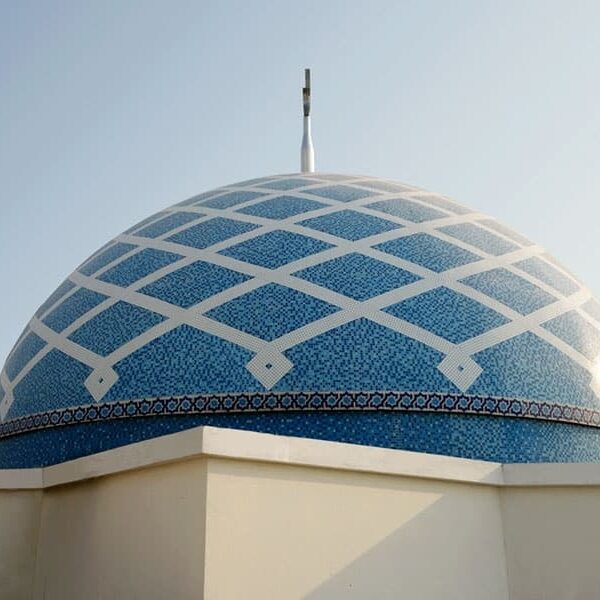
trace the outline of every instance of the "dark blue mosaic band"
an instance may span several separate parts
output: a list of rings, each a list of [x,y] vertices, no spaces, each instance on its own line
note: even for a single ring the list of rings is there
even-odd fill
[[[367,392],[279,392],[224,394],[214,394],[119,401],[83,406],[57,409],[13,419],[0,424],[0,439],[24,433],[69,425],[124,419],[159,416],[226,414],[231,413],[334,411],[385,411],[449,413],[523,418],[574,424],[600,428],[600,411],[589,408],[512,398],[499,398],[460,394],[387,391],[371,391]]]

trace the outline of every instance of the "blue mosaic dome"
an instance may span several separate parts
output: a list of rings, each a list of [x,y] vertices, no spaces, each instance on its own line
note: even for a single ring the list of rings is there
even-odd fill
[[[600,387],[595,376],[600,348],[600,304],[568,271],[536,245],[497,222],[439,195],[382,179],[315,173],[267,177],[223,187],[188,199],[137,224],[93,254],[43,303],[15,345],[0,375],[0,468],[47,465],[202,424],[507,462],[600,460]]]

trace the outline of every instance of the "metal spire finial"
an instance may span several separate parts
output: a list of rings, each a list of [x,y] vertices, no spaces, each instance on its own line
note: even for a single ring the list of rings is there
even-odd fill
[[[302,90],[304,122],[304,127],[301,151],[301,172],[314,172],[314,151],[311,134],[310,110],[311,106],[311,92],[310,69],[305,69],[305,85]]]

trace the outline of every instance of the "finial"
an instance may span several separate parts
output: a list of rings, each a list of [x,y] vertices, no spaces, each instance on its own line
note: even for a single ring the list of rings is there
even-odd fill
[[[311,94],[310,69],[305,69],[305,85],[302,90],[304,122],[304,127],[301,151],[301,172],[314,172],[314,151],[311,134],[310,110],[311,106]]]

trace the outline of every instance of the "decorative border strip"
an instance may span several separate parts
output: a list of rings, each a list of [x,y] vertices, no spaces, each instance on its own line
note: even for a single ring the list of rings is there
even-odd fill
[[[13,419],[0,424],[0,439],[24,433],[70,425],[139,417],[241,413],[321,411],[325,412],[346,411],[389,411],[451,413],[525,418],[582,425],[600,428],[600,410],[541,401],[531,401],[522,399],[425,392],[395,391],[334,392],[263,392],[224,394],[212,394],[117,401],[108,403],[62,408]]]

